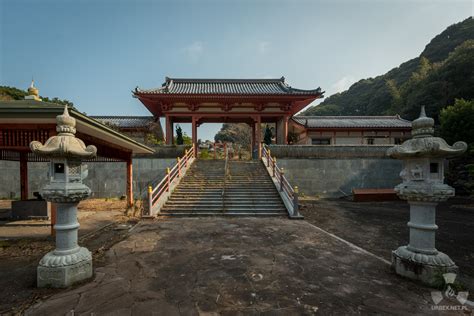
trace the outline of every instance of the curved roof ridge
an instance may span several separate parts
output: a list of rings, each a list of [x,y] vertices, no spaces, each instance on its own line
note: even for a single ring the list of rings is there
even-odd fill
[[[126,115],[89,115],[89,117],[96,118],[104,118],[102,119],[111,118],[144,118],[142,119],[149,118],[155,118],[152,116],[148,116],[142,115],[144,116]]]
[[[343,116],[335,116],[337,115],[331,116],[310,116],[298,115],[293,117],[300,119],[398,119],[407,121],[409,121],[402,118],[398,115],[386,116],[347,116],[349,115]]]
[[[284,77],[278,78],[173,78],[167,77],[166,83],[171,82],[177,82],[202,83],[241,83],[239,82],[246,83],[252,82],[259,83],[267,83],[265,82],[277,83],[284,82]]]

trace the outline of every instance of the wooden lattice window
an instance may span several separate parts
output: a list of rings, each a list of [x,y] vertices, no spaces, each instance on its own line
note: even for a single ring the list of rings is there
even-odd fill
[[[35,140],[44,143],[50,136],[50,131],[42,129],[0,129],[0,146],[5,147],[29,147],[30,142]]]

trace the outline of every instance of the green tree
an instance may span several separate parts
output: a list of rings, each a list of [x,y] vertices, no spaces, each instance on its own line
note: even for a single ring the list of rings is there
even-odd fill
[[[183,144],[186,145],[191,145],[192,143],[192,138],[185,133],[187,132],[184,132],[183,135]]]
[[[220,131],[216,134],[214,138],[215,142],[229,142],[240,145],[244,147],[250,146],[251,130],[247,123],[224,123]]]
[[[183,145],[184,143],[182,128],[181,129],[180,125],[177,125],[176,132],[176,144],[179,145]]]
[[[450,144],[451,144],[457,141],[464,141],[468,143],[472,149],[474,145],[474,100],[467,101],[463,99],[456,99],[454,105],[445,108],[441,110],[440,117],[441,128],[440,129],[441,136]]]
[[[266,145],[270,145],[272,141],[272,133],[270,127],[267,125],[266,125],[264,137],[264,142]]]

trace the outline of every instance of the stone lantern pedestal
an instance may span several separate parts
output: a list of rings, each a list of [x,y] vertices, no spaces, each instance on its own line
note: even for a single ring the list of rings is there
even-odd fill
[[[77,220],[77,206],[80,201],[87,198],[90,194],[90,189],[81,182],[87,175],[86,165],[82,165],[82,159],[95,158],[97,149],[93,146],[85,146],[81,140],[75,137],[75,119],[70,116],[65,106],[64,114],[57,116],[57,129],[58,135],[48,139],[44,145],[35,141],[30,144],[31,150],[37,155],[50,158],[49,183],[41,191],[42,196],[47,200],[57,204],[57,215],[55,228],[56,232],[56,249],[46,254],[41,260],[37,269],[37,286],[58,288],[67,287],[77,282],[90,278],[93,272],[92,267],[92,255],[86,248],[78,246],[78,232],[79,224]]]
[[[392,253],[392,266],[396,273],[402,276],[417,280],[429,285],[434,285],[444,273],[452,272],[456,273],[458,268],[449,256],[437,250],[435,246],[435,233],[438,227],[435,223],[436,213],[436,207],[439,202],[447,200],[455,194],[454,189],[444,183],[444,159],[462,154],[467,148],[467,144],[463,142],[457,142],[451,147],[441,138],[433,136],[434,132],[434,119],[426,117],[424,107],[422,107],[420,117],[412,122],[412,132],[413,138],[400,145],[389,149],[387,153],[390,157],[403,160],[403,169],[400,174],[403,182],[394,188],[398,196],[403,199],[407,200],[410,206],[410,220],[407,225],[410,231],[409,245],[400,247]]]

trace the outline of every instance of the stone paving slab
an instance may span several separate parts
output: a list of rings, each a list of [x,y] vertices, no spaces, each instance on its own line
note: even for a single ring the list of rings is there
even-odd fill
[[[57,294],[29,309],[27,315],[123,315],[247,315],[346,314],[431,314],[432,302],[429,289],[400,278],[392,273],[386,263],[323,233],[307,222],[276,218],[175,218],[141,222],[128,238],[112,247],[107,253],[107,264],[95,270],[95,278],[92,282]]]

